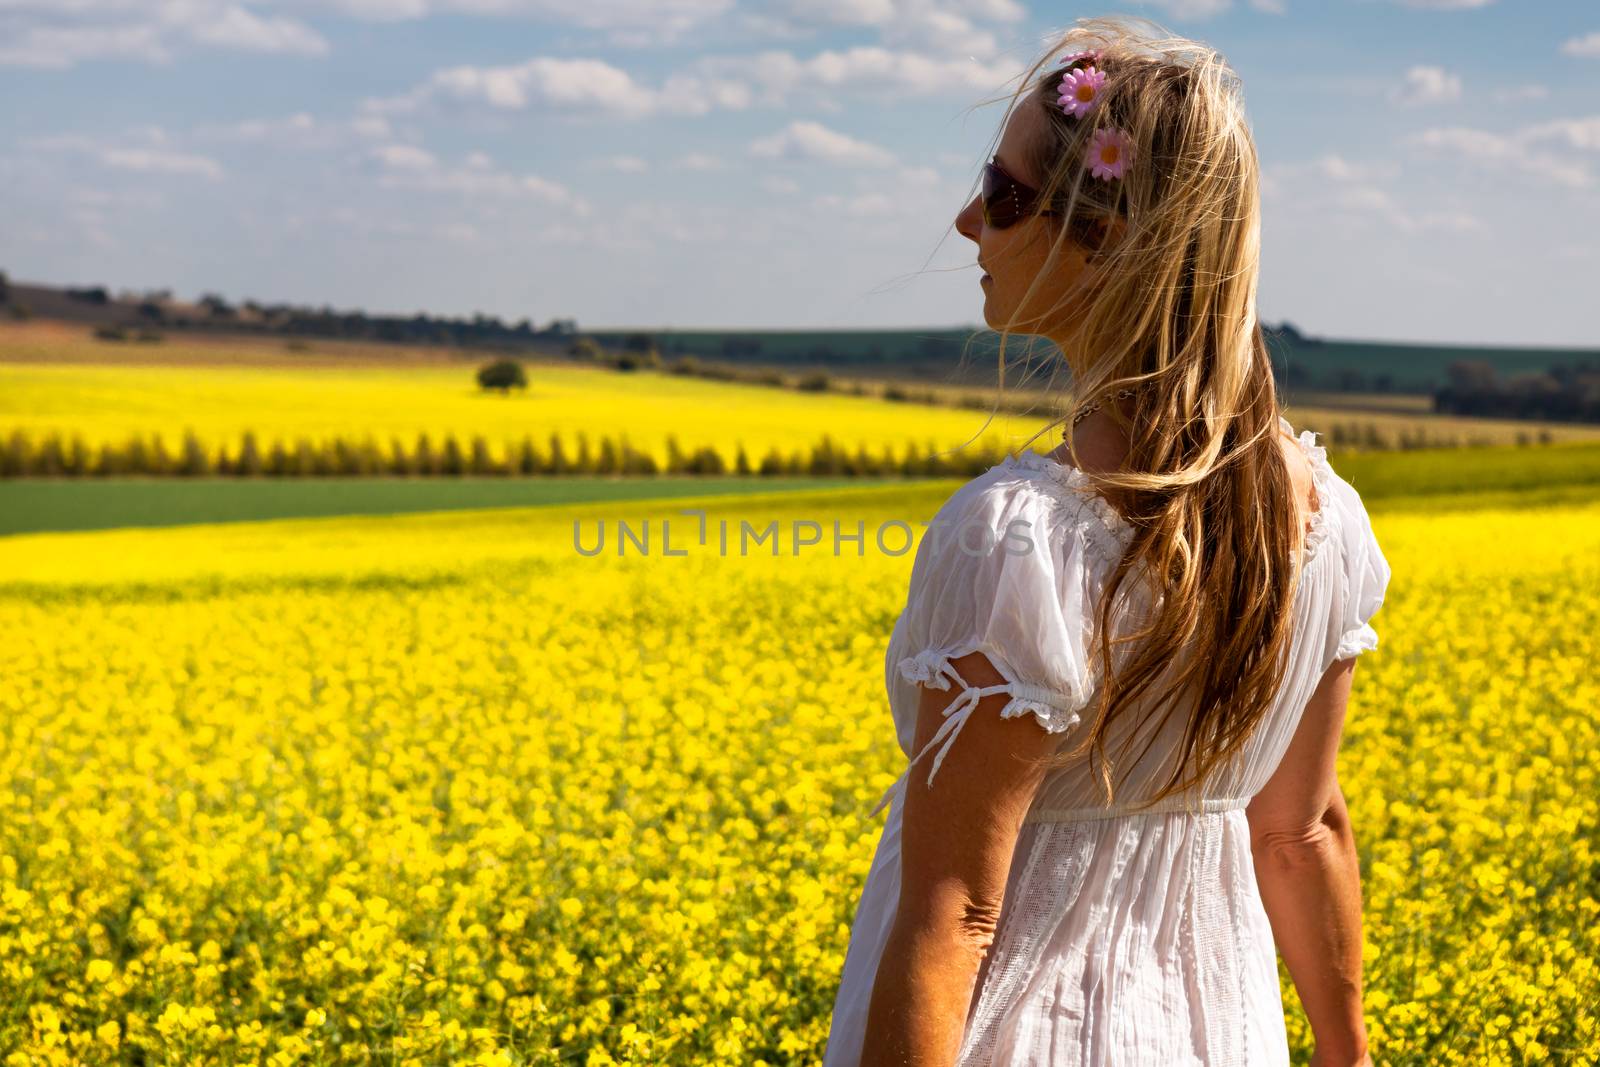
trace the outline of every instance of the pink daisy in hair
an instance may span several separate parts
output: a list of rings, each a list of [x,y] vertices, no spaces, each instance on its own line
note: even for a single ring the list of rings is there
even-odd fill
[[[1058,103],[1064,113],[1070,116],[1081,117],[1088,114],[1098,100],[1105,80],[1105,73],[1093,66],[1086,66],[1067,73],[1060,81]]]
[[[1133,147],[1132,139],[1118,128],[1102,128],[1095,131],[1088,146],[1084,162],[1096,178],[1107,180],[1122,177],[1131,162]]]

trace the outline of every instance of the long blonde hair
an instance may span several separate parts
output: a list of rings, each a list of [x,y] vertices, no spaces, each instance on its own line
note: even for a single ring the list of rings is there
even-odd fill
[[[1217,51],[1133,17],[1080,18],[1025,74],[1012,102],[1045,109],[1049,133],[1030,144],[1032,173],[1042,178],[1040,203],[1061,213],[1047,262],[1016,306],[1027,307],[1068,241],[1091,250],[1095,290],[1073,310],[1071,344],[1086,357],[1065,411],[1041,433],[1061,425],[1071,449],[1073,418],[1084,404],[1134,387],[1127,420],[1114,402],[1101,408],[1123,424],[1132,442],[1122,471],[1081,470],[1096,490],[1115,500],[1134,531],[1127,551],[1108,581],[1095,626],[1100,697],[1082,741],[1056,758],[1063,763],[1090,754],[1108,800],[1114,793],[1111,759],[1104,750],[1112,725],[1148,693],[1163,725],[1179,711],[1187,718],[1177,762],[1152,801],[1198,784],[1239,749],[1268,712],[1282,682],[1292,631],[1301,537],[1293,483],[1279,443],[1280,402],[1256,309],[1260,240],[1258,163],[1236,76]],[[1089,116],[1069,118],[1055,104],[1063,69],[1034,75],[1054,59],[1084,49],[1101,49],[1102,94]],[[1083,161],[1092,133],[1113,125],[1132,135],[1132,160],[1119,180],[1092,177]],[[1118,605],[1141,578],[1152,583],[1154,608],[1136,631],[1112,633]],[[1120,241],[1091,246],[1092,225],[1117,214],[1127,223]],[[1003,388],[1006,338],[1016,320],[1000,327]],[[1162,691],[1154,688],[1173,669],[1177,678]],[[1065,308],[1074,294],[1062,293],[1057,308]]]

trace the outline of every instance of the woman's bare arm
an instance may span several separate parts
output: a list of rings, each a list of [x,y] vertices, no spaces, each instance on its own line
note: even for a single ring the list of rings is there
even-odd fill
[[[998,714],[1010,698],[1004,693],[982,697],[944,759],[931,786],[926,781],[936,750],[912,767],[905,789],[901,833],[901,888],[896,917],[882,955],[870,999],[861,1064],[865,1067],[949,1067],[958,1057],[979,968],[994,938],[1020,826],[1046,770],[1039,762],[1056,750],[1061,738],[1044,730],[1031,714],[1004,720]],[[960,692],[953,684],[948,692],[921,687],[914,752],[920,752],[944,721],[942,711]],[[981,652],[951,661],[966,683],[979,687],[1000,684],[1005,680]]]
[[[1345,801],[1337,779],[1335,765],[1355,663],[1353,658],[1335,661],[1322,678],[1307,705],[1295,735],[1271,779],[1247,808],[1257,882],[1275,939],[1306,1012],[1316,1044],[1315,1067],[1345,1067],[1370,1063],[1362,1007],[1362,966],[1361,889],[1357,851]]]

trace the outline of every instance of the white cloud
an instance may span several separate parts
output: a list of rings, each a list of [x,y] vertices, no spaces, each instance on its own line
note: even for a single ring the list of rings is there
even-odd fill
[[[1027,17],[1026,7],[1011,0],[780,0],[738,12],[741,31],[746,37],[791,39],[811,36],[820,31],[838,28],[873,29],[884,45],[951,55],[991,57],[999,50],[993,34],[979,24],[985,22],[1017,23]]]
[[[311,149],[332,149],[366,141],[391,140],[396,136],[391,123],[383,116],[358,116],[351,118],[320,118],[304,111],[284,116],[244,119],[223,123],[206,123],[193,128],[192,134],[196,139],[244,144],[263,144],[274,148]]]
[[[1581,150],[1600,151],[1600,114],[1583,118],[1559,119],[1541,122],[1528,127],[1524,135],[1529,141],[1552,140],[1563,142],[1570,147]]]
[[[1570,188],[1587,188],[1593,185],[1594,177],[1585,163],[1566,160],[1531,148],[1530,142],[1549,137],[1557,124],[1546,124],[1508,135],[1466,127],[1443,127],[1424,130],[1409,136],[1409,142],[1424,148],[1450,154],[1477,168],[1500,173],[1532,176],[1542,181]],[[1570,138],[1582,127],[1573,127],[1564,134]]]
[[[131,59],[160,64],[170,63],[180,50],[192,46],[321,57],[330,51],[326,40],[304,23],[285,16],[261,16],[239,3],[222,0],[171,0],[146,4],[117,0],[5,0],[0,6],[0,65],[58,69],[97,59]]]
[[[1562,54],[1586,58],[1600,58],[1600,30],[1581,37],[1574,37],[1562,43],[1560,50]]]
[[[811,208],[825,218],[838,215],[877,221],[894,218],[899,226],[908,223],[918,226],[933,224],[942,226],[945,219],[953,220],[962,207],[967,190],[952,187],[934,168],[923,166],[899,167],[890,178],[862,175],[856,178],[854,192],[829,192],[812,197]]]
[[[474,105],[505,111],[534,111],[557,114],[641,118],[655,114],[701,115],[715,108],[741,108],[749,102],[745,87],[730,82],[687,75],[670,76],[659,89],[652,90],[636,82],[627,71],[597,59],[565,59],[540,56],[512,66],[486,67],[460,66],[436,71],[424,83],[397,97],[368,100],[364,106],[372,113],[408,113],[434,103]]]
[[[894,156],[883,148],[848,136],[809,120],[796,120],[777,133],[754,141],[748,146],[751,154],[762,158],[798,160],[819,160],[840,165],[877,167],[892,165]]]
[[[616,155],[595,160],[594,165],[603,169],[612,170],[622,173],[643,173],[649,169],[647,161],[637,156],[627,155]]]
[[[371,152],[385,167],[397,170],[407,170],[416,171],[431,170],[437,166],[437,159],[433,154],[419,147],[401,144],[393,144],[375,147]]]
[[[900,212],[905,205],[899,199],[881,192],[870,192],[851,195],[826,194],[816,197],[813,202],[815,207],[826,212],[836,212],[852,217],[880,218]]]
[[[1391,162],[1364,161],[1354,163],[1337,153],[1327,153],[1307,161],[1272,165],[1262,174],[1262,194],[1264,201],[1270,200],[1275,206],[1269,210],[1269,220],[1280,217],[1325,219],[1330,212],[1342,213],[1363,224],[1373,221],[1405,234],[1432,232],[1485,232],[1490,228],[1480,217],[1458,206],[1433,208],[1425,211],[1408,210],[1396,197],[1402,188],[1400,168]]]
[[[569,207],[576,215],[585,216],[591,212],[590,204],[561,184],[533,174],[519,175],[496,169],[488,156],[480,151],[470,153],[460,167],[443,166],[432,153],[410,145],[390,145],[376,148],[371,152],[382,170],[377,179],[380,187],[424,192],[454,194],[474,198],[488,196],[512,199],[528,199]]]
[[[1369,185],[1353,185],[1336,191],[1329,199],[1333,206],[1359,216],[1370,216],[1402,232],[1409,234],[1440,230],[1452,232],[1486,232],[1490,229],[1483,220],[1469,213],[1460,211],[1430,211],[1418,213],[1409,212],[1398,204],[1389,190]]]
[[[672,163],[674,168],[695,171],[711,171],[724,169],[725,164],[721,159],[706,153],[694,152],[689,152],[675,159]]]
[[[189,24],[188,32],[195,41],[225,48],[272,53],[289,53],[322,57],[329,52],[328,42],[308,27],[291,19],[281,17],[263,18],[239,6],[230,6],[210,13]]]
[[[822,51],[804,60],[787,51],[774,50],[738,57],[706,57],[693,68],[702,75],[735,78],[760,88],[760,103],[776,106],[791,104],[798,93],[836,90],[866,92],[884,100],[920,96],[995,92],[1022,73],[1025,67],[1006,60],[986,62],[968,58],[943,58],[912,50],[893,50],[877,46],[857,46],[846,49]]]
[[[687,32],[731,11],[735,0],[585,0],[580,4],[565,0],[315,0],[325,6],[355,17],[377,21],[413,20],[436,15],[458,15],[523,19],[548,22],[605,33],[612,44],[631,47],[646,47],[678,43]]]
[[[172,57],[157,27],[134,25],[114,27],[87,27],[17,26],[15,19],[6,22],[8,42],[0,45],[0,66],[21,66],[51,69],[67,68],[85,60],[109,57],[138,59],[150,62],[165,62]]]
[[[1455,101],[1462,96],[1462,82],[1460,77],[1436,66],[1414,66],[1407,71],[1402,85],[1391,91],[1390,98],[1396,102],[1412,106]]]
[[[192,154],[139,148],[104,148],[98,154],[100,161],[108,167],[143,172],[173,174],[194,174],[214,180],[222,176],[222,168],[217,162],[206,157]]]
[[[68,152],[90,157],[104,167],[122,170],[157,174],[194,175],[214,180],[222,176],[223,168],[217,161],[207,156],[171,147],[171,138],[162,127],[148,126],[129,131],[115,141],[106,141],[71,133],[35,136],[22,139],[23,146],[36,152]]]
[[[1354,164],[1338,153],[1326,153],[1305,162],[1276,164],[1267,168],[1263,175],[1264,183],[1281,188],[1283,183],[1307,176],[1335,183],[1356,183],[1378,179],[1392,181],[1400,175],[1400,169],[1393,162],[1364,160]]]
[[[368,114],[405,114],[444,104],[573,116],[637,119],[659,115],[698,116],[717,110],[743,110],[756,103],[774,107],[793,106],[797,95],[838,90],[869,93],[883,99],[976,92],[994,93],[1024,69],[1009,61],[983,62],[968,58],[942,58],[915,51],[898,51],[876,46],[859,46],[840,51],[824,51],[803,59],[781,49],[740,56],[703,56],[683,71],[669,75],[655,89],[636,81],[627,71],[599,59],[538,56],[516,65],[492,67],[460,66],[436,71],[424,82],[399,96],[369,99],[363,105]]]
[[[1536,83],[1517,87],[1509,87],[1494,91],[1493,98],[1500,102],[1514,102],[1528,100],[1543,99],[1549,97],[1549,88]]]

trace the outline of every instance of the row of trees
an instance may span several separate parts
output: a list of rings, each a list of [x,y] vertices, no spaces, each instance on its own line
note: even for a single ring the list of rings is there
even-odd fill
[[[1491,362],[1480,360],[1455,361],[1449,365],[1449,384],[1435,391],[1432,404],[1436,412],[1465,415],[1591,422],[1600,422],[1600,363],[1556,364],[1547,371],[1520,374],[1501,379]]]
[[[435,316],[422,312],[407,316],[371,314],[361,310],[339,311],[327,305],[317,307],[244,300],[236,305],[214,291],[203,294],[191,305],[173,300],[171,289],[111,293],[105,286],[67,287],[60,292],[70,301],[95,308],[119,308],[127,313],[121,325],[178,329],[192,327],[286,334],[290,336],[381,341],[415,344],[436,344],[467,348],[524,347],[535,341],[565,340],[578,334],[577,320],[557,317],[538,328],[527,316],[512,324],[482,312],[466,317]],[[6,279],[0,274],[0,303],[5,303],[10,295]]]
[[[409,447],[396,437],[385,450],[370,436],[356,442],[344,438],[275,440],[264,448],[253,433],[245,432],[237,448],[208,449],[191,430],[176,451],[159,435],[134,435],[122,443],[90,447],[79,434],[67,440],[54,433],[37,438],[15,430],[0,451],[0,477],[104,477],[137,475],[178,477],[429,476],[707,475],[923,477],[977,475],[1000,461],[1004,454],[993,447],[940,455],[912,443],[898,455],[889,445],[874,455],[864,444],[849,450],[825,435],[817,444],[784,452],[772,447],[756,462],[741,444],[731,465],[715,448],[684,449],[673,435],[667,438],[665,462],[632,446],[626,438],[601,437],[594,445],[587,434],[578,433],[573,449],[555,433],[542,448],[529,435],[495,452],[484,435],[474,435],[464,443],[451,433],[437,442],[425,432]]]

